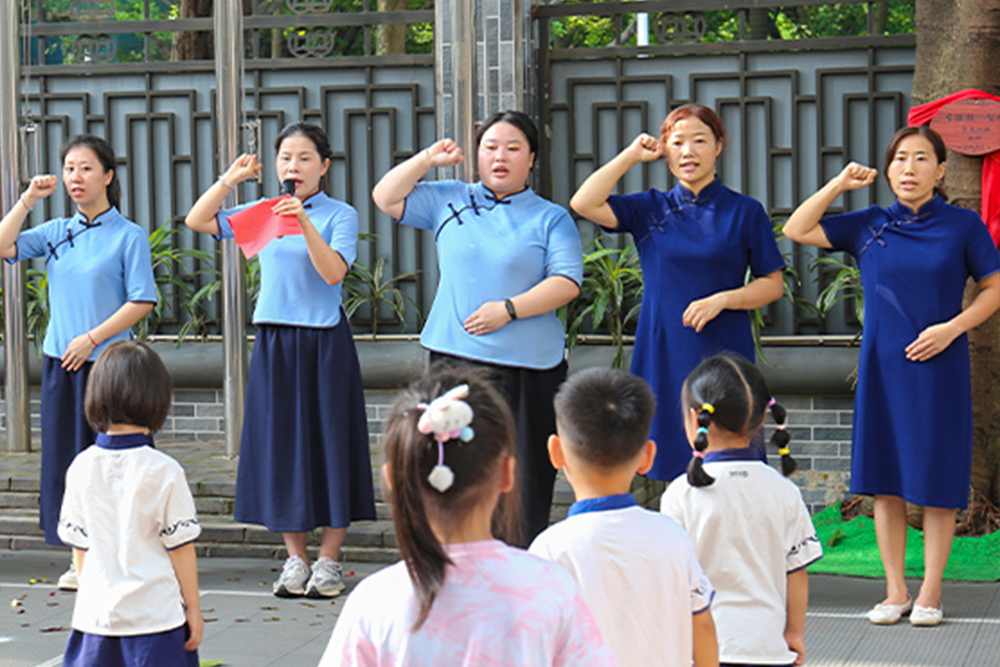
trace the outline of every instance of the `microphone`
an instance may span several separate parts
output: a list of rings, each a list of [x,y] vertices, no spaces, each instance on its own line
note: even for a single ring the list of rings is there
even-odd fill
[[[296,188],[296,180],[288,179],[283,181],[281,187],[281,194],[286,195],[294,196]]]

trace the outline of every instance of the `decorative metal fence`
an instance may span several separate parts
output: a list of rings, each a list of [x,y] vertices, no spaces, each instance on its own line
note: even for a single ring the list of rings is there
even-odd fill
[[[675,0],[620,3],[561,3],[533,8],[538,54],[538,95],[545,140],[540,160],[541,191],[564,205],[584,179],[644,131],[659,137],[659,127],[669,110],[685,102],[699,102],[719,111],[729,135],[718,168],[724,183],[761,201],[775,222],[784,220],[798,204],[851,160],[877,165],[892,133],[904,123],[912,86],[915,41],[912,32],[912,2],[828,4],[817,0],[790,0],[772,8],[751,0]],[[766,335],[848,334],[858,330],[851,306],[846,303],[823,319],[783,301],[768,308]],[[782,241],[780,246],[802,278],[799,295],[812,301],[832,276],[826,271],[809,272],[817,251]],[[675,182],[662,161],[634,168],[621,180],[619,192],[672,187]],[[892,201],[888,188],[880,185],[852,194],[833,211]],[[580,223],[585,242],[593,238],[596,228],[588,223]]]
[[[211,0],[33,0],[27,5],[21,30],[25,96],[22,134],[26,148],[20,174],[25,183],[33,173],[59,173],[59,147],[70,136],[85,131],[107,136],[116,151],[123,188],[123,213],[150,231],[162,225],[178,230],[171,241],[178,246],[215,252],[215,241],[184,228],[183,219],[198,194],[210,186],[222,169],[215,154],[215,91],[210,16],[184,17],[185,12],[212,8]],[[265,164],[261,181],[241,186],[241,201],[278,194],[271,147],[282,126],[297,119],[320,123],[330,136],[334,152],[329,177],[331,194],[356,206],[366,238],[359,247],[359,261],[371,267],[382,256],[390,275],[416,270],[423,272],[401,285],[423,310],[436,282],[432,251],[413,231],[393,224],[370,204],[370,188],[389,167],[434,140],[433,10],[429,2],[379,2],[378,6],[403,7],[402,11],[377,11],[375,0],[257,0],[244,2],[246,37],[245,148],[260,153]],[[188,257],[183,268],[166,265],[159,272],[173,274],[185,287],[168,290],[160,333],[176,332],[192,315],[182,306],[185,299],[216,278],[210,267]],[[71,212],[69,198],[55,196],[37,207],[32,223]],[[204,313],[210,334],[217,331],[212,321],[218,308],[211,298]],[[362,327],[370,326],[371,308],[362,308],[353,320]],[[396,322],[392,312],[382,312],[383,330]],[[410,313],[409,331],[416,328],[415,313]]]

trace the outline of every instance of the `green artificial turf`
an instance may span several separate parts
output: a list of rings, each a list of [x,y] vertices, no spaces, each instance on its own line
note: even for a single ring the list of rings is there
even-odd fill
[[[841,519],[840,506],[838,502],[812,517],[824,552],[823,558],[807,568],[811,572],[878,578],[885,577],[876,542],[873,520],[862,515],[845,522]],[[945,573],[945,580],[968,581],[1000,581],[1000,531],[981,537],[956,537]],[[910,527],[907,535],[906,572],[907,577],[923,577],[924,534]]]

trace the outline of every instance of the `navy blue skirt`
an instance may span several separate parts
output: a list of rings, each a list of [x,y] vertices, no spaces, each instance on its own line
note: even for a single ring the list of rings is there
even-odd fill
[[[96,435],[87,422],[84,411],[85,388],[94,362],[86,362],[79,370],[71,372],[62,368],[60,359],[44,356],[41,392],[41,438],[40,527],[44,531],[46,544],[64,546],[58,537],[57,528],[64,494],[66,472],[76,455],[95,441]]]
[[[200,663],[197,650],[189,652],[184,650],[188,627],[184,625],[173,630],[149,634],[130,636],[103,636],[85,633],[72,629],[68,638],[62,663],[63,667],[198,667]]]
[[[339,325],[328,329],[260,324],[250,366],[236,492],[234,516],[237,521],[262,525],[275,532],[304,532],[319,527],[345,528],[354,520],[375,520],[374,496],[364,394],[356,351],[345,315]]]

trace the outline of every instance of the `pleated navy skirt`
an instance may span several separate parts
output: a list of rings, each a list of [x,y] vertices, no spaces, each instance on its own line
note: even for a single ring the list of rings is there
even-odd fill
[[[64,546],[56,533],[64,494],[66,472],[76,455],[95,441],[96,435],[87,422],[84,411],[85,388],[94,362],[86,362],[79,370],[70,372],[62,368],[60,359],[45,356],[43,360],[43,372],[41,390],[41,433],[40,526],[44,533],[47,545]]]
[[[373,484],[364,395],[359,364],[346,315],[337,326],[328,329],[260,324],[250,366],[237,483],[234,516],[237,521],[262,525],[275,532],[304,532],[319,527],[345,528],[354,520],[375,520]]]

